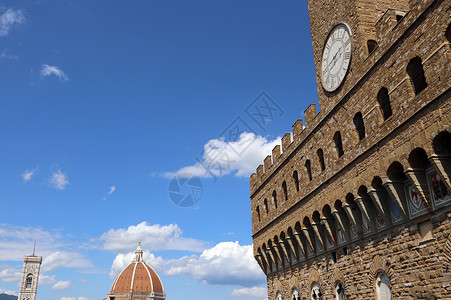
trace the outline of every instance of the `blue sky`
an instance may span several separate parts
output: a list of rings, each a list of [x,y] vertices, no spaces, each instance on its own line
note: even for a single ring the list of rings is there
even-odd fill
[[[318,102],[306,1],[231,0],[227,1],[107,1],[17,0],[0,2],[0,190],[0,291],[17,291],[23,255],[32,253],[33,241],[37,239],[37,254],[44,257],[38,294],[39,300],[92,300],[105,298],[119,269],[128,264],[138,240],[142,240],[146,261],[157,270],[162,279],[168,299],[243,299],[265,299],[265,279],[252,257],[251,221],[248,176],[279,141],[310,103]],[[202,183],[202,195],[192,207],[179,207],[168,196],[168,187],[174,176],[182,180],[193,175]],[[263,103],[270,103],[274,109],[262,120],[251,113]],[[228,135],[236,125],[242,135]],[[190,193],[186,184],[180,194]]]

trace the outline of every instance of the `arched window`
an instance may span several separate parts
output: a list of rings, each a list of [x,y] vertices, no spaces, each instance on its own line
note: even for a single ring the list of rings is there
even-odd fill
[[[26,288],[31,288],[32,286],[32,276],[33,278],[32,274],[29,274],[26,279]]]
[[[445,34],[448,41],[449,42],[451,42],[451,23],[450,23],[446,30]]]
[[[383,116],[384,120],[388,119],[392,114],[392,110],[390,102],[390,100],[387,88],[383,87],[384,88],[381,88],[377,95],[377,100],[381,109]]]
[[[267,199],[264,199],[264,206],[266,213],[267,216],[269,213]]]
[[[333,139],[335,144],[336,152],[337,150],[338,157],[341,157],[344,153],[342,143],[341,133],[338,130],[334,135]]]
[[[296,289],[294,289],[292,293],[292,300],[300,300],[300,296],[298,290]]]
[[[272,200],[276,209],[277,209],[278,205],[277,204],[277,195],[275,189],[272,194]]]
[[[324,156],[323,150],[321,148],[317,150],[317,154],[320,166],[322,171],[324,171],[326,167],[325,165]]]
[[[367,42],[368,54],[371,54],[376,48],[378,44],[377,43],[375,40],[368,40]]]
[[[418,57],[414,57],[416,58],[411,59],[408,65],[406,70],[414,87],[415,94],[419,93],[427,87],[427,83],[425,77],[421,59]]]
[[[258,218],[259,223],[261,221],[260,210],[259,206],[256,207],[256,211]]]
[[[354,124],[358,135],[359,141],[365,138],[365,128],[363,118],[361,112],[357,112],[359,113],[356,113],[353,119],[353,122]]]
[[[307,172],[309,180],[310,182],[312,179],[311,165],[310,160],[306,160],[305,165]]]
[[[343,284],[342,283],[338,283],[336,286],[335,290],[336,292],[336,300],[346,300],[345,289]]]
[[[377,276],[376,277],[376,299],[379,300],[392,300],[392,296],[390,286],[390,280],[386,273],[384,272],[379,272]]]
[[[284,193],[285,201],[289,200],[288,199],[288,194],[286,181],[283,181],[282,186],[283,191]]]
[[[276,296],[276,300],[283,300],[281,292],[278,292]]]
[[[322,300],[323,295],[319,284],[316,282],[312,285],[311,298],[313,300]]]
[[[299,191],[299,183],[298,172],[296,171],[294,171],[293,174],[294,183],[297,191]]]

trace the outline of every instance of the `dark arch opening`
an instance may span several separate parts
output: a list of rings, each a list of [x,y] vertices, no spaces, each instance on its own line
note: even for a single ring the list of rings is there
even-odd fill
[[[260,209],[258,205],[256,208],[256,211],[259,223],[261,220]]]
[[[288,194],[286,181],[283,181],[282,186],[283,191],[285,200],[286,202],[288,199]]]
[[[319,212],[318,211],[314,211],[312,217],[312,218],[315,223],[316,224],[320,224],[321,220],[321,217]]]
[[[377,177],[374,177],[371,184],[372,188],[376,189],[377,190],[382,189],[383,187],[382,183],[382,179],[380,177],[376,176]]]
[[[338,130],[337,132],[335,132],[333,139],[335,144],[336,152],[337,150],[338,157],[340,157],[344,154],[342,142],[341,134]]]
[[[414,88],[415,94],[418,94],[427,87],[427,83],[425,78],[424,71],[421,58],[417,57],[415,57],[409,61],[408,65],[406,69]]]
[[[266,213],[267,216],[269,214],[268,203],[267,199],[265,197],[264,202],[264,206]]]
[[[368,54],[371,54],[377,47],[378,43],[374,40],[371,40],[371,39],[367,41]]]
[[[387,171],[387,175],[390,180],[401,181],[405,181],[406,178],[404,172],[402,164],[398,162],[394,162],[388,167]]]
[[[450,41],[451,43],[451,23],[450,23],[446,30],[445,35],[449,43]]]
[[[412,150],[410,154],[409,153],[408,161],[411,167],[415,169],[427,169],[430,165],[427,155],[424,149],[420,148],[415,148],[417,149]]]
[[[296,191],[299,191],[299,182],[298,173],[296,170],[293,172],[293,176],[295,187],[296,187]]]
[[[305,165],[307,172],[309,181],[313,180],[312,179],[312,175],[311,166],[310,160],[307,159],[305,163]]]
[[[324,156],[323,150],[321,148],[317,150],[317,154],[320,166],[322,171],[324,171],[326,167],[325,165]]]
[[[381,109],[383,117],[384,120],[388,119],[392,114],[392,110],[391,106],[390,99],[387,88],[384,87],[380,89],[377,95],[377,100]]]
[[[353,124],[354,122],[355,128],[360,142],[364,137],[365,139],[365,128],[362,114],[363,113],[359,112],[357,113],[356,113],[353,119]]]
[[[278,205],[277,200],[277,194],[275,190],[274,190],[272,194],[272,199],[275,207],[277,210]]]
[[[432,143],[435,154],[447,156],[451,155],[451,134],[447,131],[442,131],[444,132],[440,132],[433,140],[433,143]]]

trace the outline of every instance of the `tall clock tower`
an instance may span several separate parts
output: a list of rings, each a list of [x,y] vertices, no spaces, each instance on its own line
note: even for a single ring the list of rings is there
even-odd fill
[[[402,18],[409,9],[409,0],[356,0],[352,1],[346,0],[308,0],[308,6],[315,66],[320,108],[322,112],[326,113],[336,106],[343,97],[357,84],[363,75],[367,73],[371,66],[367,61],[370,54],[378,45],[380,38],[376,29],[376,25],[388,8],[395,10],[398,18]]]
[[[29,256],[24,256],[24,259],[22,275],[20,285],[18,300],[36,300],[36,298],[38,283],[40,268],[42,261],[42,257],[36,256],[34,254]]]

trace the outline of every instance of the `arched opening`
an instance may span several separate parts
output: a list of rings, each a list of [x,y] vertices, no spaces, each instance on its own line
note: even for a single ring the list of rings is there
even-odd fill
[[[392,110],[390,102],[390,98],[388,93],[388,89],[384,87],[380,89],[377,95],[377,100],[379,104],[383,117],[384,120],[388,119],[391,115],[392,117]]]
[[[27,289],[32,287],[33,274],[32,276],[32,274],[28,274],[26,280],[26,287]]]
[[[433,148],[435,153],[442,156],[451,156],[451,134],[447,131],[442,131],[444,132],[440,132],[433,140],[433,144],[432,142]]]
[[[403,182],[406,180],[406,177],[404,173],[403,166],[398,162],[393,162],[389,167],[387,170],[387,176],[390,180],[394,181],[398,181]]]
[[[323,150],[321,148],[317,150],[317,154],[321,170],[322,171],[324,171],[326,167],[325,165],[324,156]]]
[[[338,131],[336,132],[335,133],[333,139],[335,144],[335,148],[337,152],[338,157],[341,157],[344,153],[343,149],[341,133]]]
[[[382,271],[377,274],[376,279],[376,299],[379,300],[392,300],[391,288],[390,286],[391,284],[390,279],[386,273]]]
[[[367,42],[368,54],[370,54],[376,49],[378,44],[377,43],[375,40],[368,40]]]
[[[415,148],[409,155],[408,160],[411,167],[415,169],[427,169],[430,165],[427,155],[424,149],[420,148]]]
[[[362,114],[363,113],[359,112],[357,113],[356,113],[353,119],[353,121],[358,137],[360,142],[364,137],[365,139],[365,128],[363,119]]]
[[[448,41],[449,42],[451,42],[451,23],[450,23],[446,30],[445,34]]]
[[[259,223],[261,221],[260,210],[259,206],[257,206],[256,209],[256,211]]]
[[[297,289],[293,289],[292,294],[292,300],[300,300],[300,295],[298,290]]]
[[[277,210],[278,205],[277,200],[277,194],[275,190],[274,190],[272,194],[272,200],[275,207]]]
[[[278,292],[276,296],[276,300],[283,300],[281,292]]]
[[[310,160],[307,159],[305,163],[305,168],[306,166],[307,174],[310,182],[312,180],[312,176],[311,165]]]
[[[408,74],[413,85],[416,96],[418,94],[427,87],[427,83],[425,78],[424,71],[421,58],[417,57],[415,57],[409,61],[408,65],[406,70]]]
[[[288,194],[286,181],[283,181],[282,186],[283,191],[285,200],[286,202],[288,199]]]
[[[320,285],[316,282],[314,282],[312,286],[311,295],[311,299],[314,300],[322,300],[323,298],[323,294]]]
[[[266,198],[264,200],[264,206],[266,213],[267,217],[269,213],[268,205],[268,202]]]
[[[296,189],[296,191],[299,191],[299,183],[298,172],[295,170],[293,173],[293,178]]]
[[[337,283],[335,288],[336,296],[336,300],[346,300],[345,289],[344,285],[340,282],[338,283]]]

